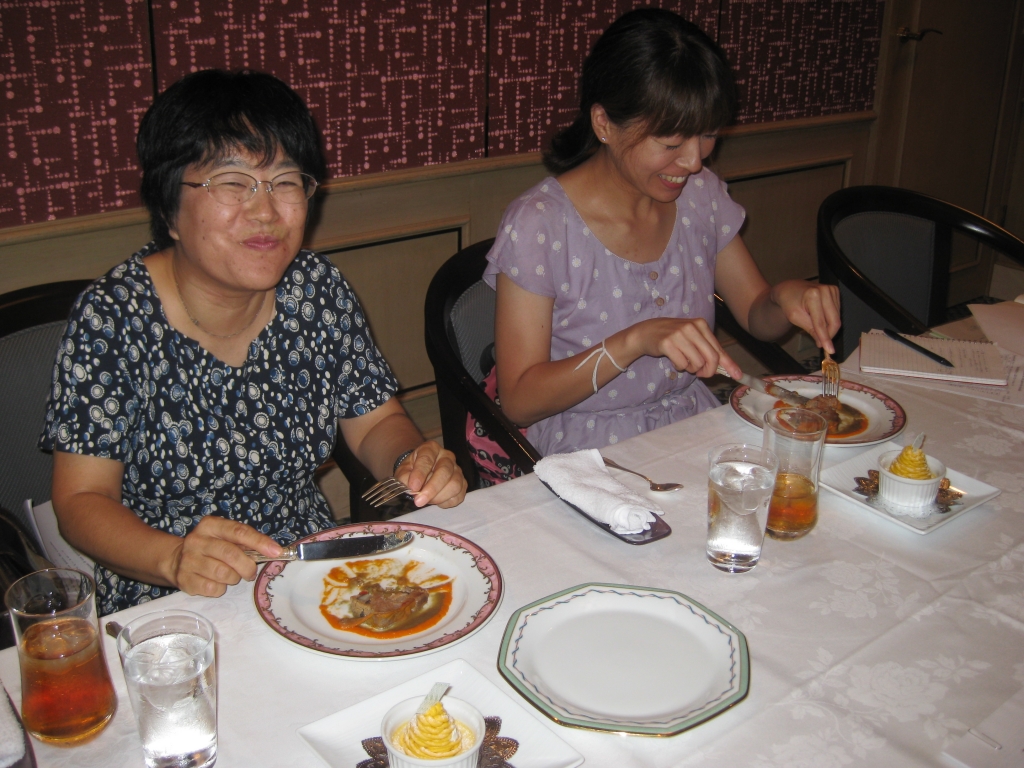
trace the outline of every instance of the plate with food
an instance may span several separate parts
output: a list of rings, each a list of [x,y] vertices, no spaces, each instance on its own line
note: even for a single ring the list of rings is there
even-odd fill
[[[590,582],[556,593],[517,610],[507,624],[498,658],[498,669],[513,688],[548,717],[562,725],[621,734],[672,736],[707,720],[744,699],[749,688],[749,658],[745,636],[736,627],[684,594],[664,589]]]
[[[258,574],[253,591],[257,610],[270,627],[281,636],[309,650],[355,659],[386,659],[432,652],[467,638],[481,628],[495,613],[503,596],[503,579],[495,562],[484,550],[460,535],[434,527],[412,523],[384,522],[341,526],[314,534],[297,543],[409,531],[415,535],[412,543],[393,552],[339,560],[271,562]]]
[[[516,740],[519,746],[510,760],[518,768],[574,768],[584,762],[584,757],[562,740],[547,723],[512,698],[465,660],[458,659],[298,729],[298,734],[314,753],[332,768],[348,768],[368,762],[368,754],[362,742],[381,736],[382,720],[392,706],[408,698],[421,696],[440,680],[450,684],[449,694],[473,705],[483,716],[500,718],[499,736]],[[480,761],[481,766],[498,766],[497,761]]]
[[[792,406],[808,408],[820,413],[830,423],[826,444],[841,446],[867,446],[887,441],[900,434],[907,425],[905,410],[894,400],[880,391],[852,381],[842,380],[838,403],[822,395],[821,377],[813,375],[773,375],[763,377],[765,384],[781,387],[790,393],[767,394],[755,391],[744,385],[738,386],[730,396],[730,406],[739,417],[759,429],[763,428],[763,417],[766,412],[777,407]]]
[[[917,534],[928,534],[970,510],[996,497],[1001,493],[999,489],[947,467],[943,469],[945,478],[949,481],[945,488],[920,509],[890,502],[880,492],[880,470],[886,465],[885,455],[906,450],[892,441],[876,446],[846,461],[822,470],[819,481],[822,487],[893,523]]]

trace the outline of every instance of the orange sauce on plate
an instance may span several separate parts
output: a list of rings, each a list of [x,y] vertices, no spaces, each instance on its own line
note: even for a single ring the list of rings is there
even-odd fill
[[[433,573],[417,582],[410,575],[423,564],[416,561],[406,562],[399,570],[397,561],[387,558],[352,562],[343,567],[333,568],[324,580],[324,590],[320,605],[320,612],[333,628],[370,638],[393,640],[419,633],[434,626],[442,620],[450,608],[452,601],[452,581],[444,574]],[[351,618],[341,618],[330,609],[339,602],[335,596],[340,588],[347,588],[351,596],[358,594],[363,584],[387,581],[396,587],[419,586],[430,594],[426,604],[398,626],[388,630],[380,630],[358,624],[353,624]]]

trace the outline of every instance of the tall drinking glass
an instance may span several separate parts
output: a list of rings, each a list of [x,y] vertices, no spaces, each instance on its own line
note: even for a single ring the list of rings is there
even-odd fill
[[[214,628],[210,622],[197,614],[181,610],[166,610],[145,615],[127,624],[118,635],[117,644],[128,689],[140,734],[147,768],[201,768],[215,764],[217,748],[217,699]]]
[[[818,518],[818,483],[820,464],[827,432],[827,423],[821,415],[805,409],[795,408],[777,408],[766,413],[764,419],[763,446],[779,457],[779,469],[768,515],[767,534],[773,538],[786,540],[800,538],[814,528]]]
[[[735,573],[749,571],[759,561],[765,530],[769,503],[778,467],[778,459],[773,453],[758,446],[738,444],[729,444],[716,447],[709,452],[709,465],[707,558],[719,570]]]
[[[95,601],[95,583],[89,575],[76,570],[55,568],[38,571],[17,580],[7,591],[5,599],[12,621],[19,654],[22,685],[22,720],[27,731],[41,741],[63,745],[80,743],[99,733],[113,717],[117,702],[100,641]]]

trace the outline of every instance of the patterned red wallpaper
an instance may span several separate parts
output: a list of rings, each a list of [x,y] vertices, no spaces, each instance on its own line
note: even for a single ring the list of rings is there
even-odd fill
[[[828,2],[817,0],[731,0],[723,3],[718,42],[726,52],[737,74],[740,106],[739,123],[764,122],[870,109],[873,103],[876,70],[880,46],[884,0],[847,0]]]
[[[499,0],[492,4],[490,19],[491,45],[489,60],[490,94],[488,154],[493,156],[540,150],[550,135],[571,122],[578,108],[577,81],[582,61],[602,31],[618,16],[634,7],[652,5],[676,11],[699,26],[714,39],[717,35],[719,0],[669,0],[646,2],[623,0],[578,0],[574,5],[557,0]]]
[[[331,175],[343,176],[540,149],[546,137],[570,121],[576,106],[575,83],[579,66],[594,39],[620,13],[644,2],[636,0],[0,0],[0,158],[0,228],[138,205],[134,137],[139,119],[152,100],[154,71],[160,89],[192,70],[205,67],[254,68],[272,72],[291,84],[308,102],[324,134]],[[719,40],[736,69],[741,91],[741,122],[774,120],[867,109],[872,102],[884,0],[653,0],[685,15]],[[151,15],[155,52],[149,54]]]
[[[341,176],[483,157],[486,48],[486,0],[253,0],[224,3],[194,0],[152,0],[154,28],[162,31],[156,38],[156,68],[161,90],[196,68],[251,68],[270,72],[291,85],[306,100],[324,134],[326,155],[332,175]]]
[[[154,95],[148,49],[149,25],[145,0],[0,0],[0,142],[0,227],[92,213],[137,205],[138,172],[135,164],[134,145],[138,122]]]

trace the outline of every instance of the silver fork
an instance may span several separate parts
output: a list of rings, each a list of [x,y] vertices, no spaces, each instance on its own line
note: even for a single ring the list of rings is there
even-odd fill
[[[827,397],[838,397],[840,390],[841,372],[839,364],[833,360],[827,351],[825,351],[822,363],[822,383],[823,395]]]
[[[376,508],[381,506],[403,494],[407,494],[411,496],[416,495],[407,486],[393,477],[388,477],[375,484],[363,494],[361,498],[369,503],[372,507]]]

